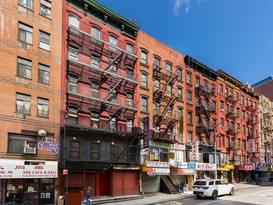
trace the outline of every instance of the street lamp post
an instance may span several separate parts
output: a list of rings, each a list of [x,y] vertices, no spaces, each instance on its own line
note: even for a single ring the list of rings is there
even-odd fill
[[[215,170],[215,174],[214,172],[215,176],[214,174],[215,178],[216,180],[217,178],[217,161],[216,163],[217,157],[217,150],[216,152],[217,147],[216,132],[216,126],[214,126],[214,156]]]

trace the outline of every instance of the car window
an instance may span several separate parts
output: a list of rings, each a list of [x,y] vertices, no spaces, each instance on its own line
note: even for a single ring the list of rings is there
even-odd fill
[[[206,181],[197,181],[193,184],[196,185],[206,185]]]
[[[221,185],[221,181],[216,181],[216,185]]]
[[[214,181],[210,181],[209,184],[209,185],[213,185],[214,183]]]
[[[227,184],[223,181],[221,181],[222,186],[223,185],[225,185]]]

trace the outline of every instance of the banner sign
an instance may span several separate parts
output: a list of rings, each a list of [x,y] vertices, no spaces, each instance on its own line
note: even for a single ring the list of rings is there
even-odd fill
[[[193,143],[192,148],[192,161],[198,161],[199,159],[199,141],[197,140]]]
[[[166,168],[170,168],[170,166],[168,162],[164,162],[154,161],[147,161],[147,167],[160,167],[164,168],[162,167]]]
[[[216,165],[215,164],[205,163],[196,163],[196,170],[203,171],[214,171],[216,169]]]
[[[189,169],[195,169],[196,167],[196,163],[193,163],[181,162],[176,163],[178,164],[178,168]]]
[[[15,160],[1,160],[0,165],[0,179],[17,178],[57,178],[58,176],[58,162],[56,161],[35,161]],[[36,164],[34,165],[30,165],[31,163]]]
[[[147,148],[149,147],[150,135],[149,121],[149,117],[147,117],[143,119],[143,136],[144,134],[143,143],[143,148]]]
[[[170,175],[170,168],[148,168],[147,171],[147,175],[151,176],[160,175]]]

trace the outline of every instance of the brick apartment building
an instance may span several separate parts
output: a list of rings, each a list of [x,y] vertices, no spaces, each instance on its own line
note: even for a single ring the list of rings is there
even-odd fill
[[[273,77],[272,75],[268,77],[259,81],[258,82],[253,84],[252,86],[256,92],[257,92],[269,98],[270,101],[273,102],[273,94],[272,90],[273,84]]]
[[[55,205],[57,196],[55,194],[58,190],[58,163],[60,147],[59,141],[60,119],[61,51],[61,21],[62,17],[59,11],[61,7],[61,2],[44,0],[38,1],[28,0],[22,1],[15,0],[5,1],[1,0],[0,5],[1,9],[0,16],[1,27],[0,28],[0,67],[1,71],[0,76],[0,99],[1,103],[0,116],[0,136],[1,140],[0,147],[0,158],[1,162],[0,181],[0,204],[5,203],[12,200],[15,194],[17,199],[24,198],[38,205],[49,204]]]
[[[137,128],[138,118],[137,113],[139,104],[138,93],[137,38],[139,27],[105,7],[94,0],[82,1],[63,1],[63,61],[62,72],[62,108],[61,119],[62,123],[61,140],[62,153],[61,158],[61,170],[68,170],[68,175],[61,175],[60,195],[67,193],[68,204],[79,204],[83,198],[82,194],[87,186],[92,186],[92,196],[110,195],[115,196],[122,195],[139,194],[139,153],[140,133]]]

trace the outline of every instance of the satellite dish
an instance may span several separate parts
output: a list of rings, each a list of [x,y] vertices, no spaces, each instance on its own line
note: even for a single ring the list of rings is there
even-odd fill
[[[44,137],[42,136],[46,136],[46,134],[47,134],[45,130],[38,130],[38,135]]]

